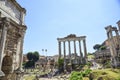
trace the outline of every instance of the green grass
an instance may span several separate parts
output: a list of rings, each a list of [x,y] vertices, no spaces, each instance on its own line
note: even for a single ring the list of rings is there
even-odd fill
[[[119,78],[120,78],[120,70],[118,69],[113,70],[111,69],[103,69],[99,70],[93,70],[92,73],[94,76],[94,80],[96,80],[100,77],[102,77],[106,80],[115,80]]]
[[[35,75],[30,75],[32,76],[24,76],[24,80],[34,80],[35,79]]]

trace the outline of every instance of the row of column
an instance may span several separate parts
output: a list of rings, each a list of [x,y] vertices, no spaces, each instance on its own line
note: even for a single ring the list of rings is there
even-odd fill
[[[64,41],[60,40],[58,40],[58,43],[59,47],[58,45],[59,55],[59,59],[60,59],[62,55],[61,54],[62,49],[60,48],[62,47],[61,44],[63,41],[63,46],[64,60],[64,69],[66,69],[66,47],[65,43],[68,42],[68,50],[70,63],[72,64],[71,60],[72,62],[71,55],[71,44],[69,43],[73,40]],[[79,43],[79,50],[80,58],[80,62],[83,63],[83,55],[81,47],[81,40],[75,40],[73,41],[74,45],[74,53],[75,57],[74,55],[75,59],[77,59],[77,55],[76,46],[76,41],[80,42]],[[87,52],[86,45],[86,41],[87,40],[83,39],[83,43],[84,53],[84,57],[86,61],[85,62],[87,61]]]
[[[64,51],[63,49],[64,55],[65,57],[66,55],[66,44],[65,46],[66,41],[59,41],[58,42],[59,48],[58,46],[59,54],[59,58],[61,58],[61,50],[62,52],[61,47],[62,47],[61,44],[63,42],[63,47]],[[85,58],[87,56],[86,43],[85,39],[84,41],[83,39],[84,52]],[[71,57],[71,48],[70,41],[68,41],[68,49],[69,57]],[[83,57],[83,56],[81,48],[81,41],[79,39],[78,43],[79,41],[79,52],[81,57]],[[76,41],[72,41],[74,42],[74,49],[75,59],[77,55],[76,48]]]

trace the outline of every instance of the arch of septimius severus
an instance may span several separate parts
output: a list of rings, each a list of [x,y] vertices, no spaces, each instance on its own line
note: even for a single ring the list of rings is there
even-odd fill
[[[118,27],[113,27],[110,25],[106,27],[105,28],[107,32],[107,36],[109,41],[109,45],[111,54],[111,62],[112,66],[116,67],[120,67],[120,39],[119,32],[117,31],[120,31],[120,21],[117,22],[119,30],[116,28]],[[114,37],[115,35],[116,37],[115,39]],[[114,36],[112,35],[114,34]],[[113,33],[113,32],[114,32],[114,33]]]
[[[15,0],[0,0],[0,80],[21,80],[22,72],[22,61],[23,45],[24,33],[25,35],[26,27],[24,22],[24,18],[26,11],[26,10],[19,5]]]
[[[78,65],[79,64],[84,64],[87,60],[87,55],[86,40],[86,36],[82,36],[78,37],[74,34],[71,34],[66,37],[62,38],[57,38],[58,42],[58,49],[59,53],[58,51],[59,55],[59,59],[60,59],[62,55],[62,50],[64,55],[64,70],[66,70],[66,62],[67,64],[66,57],[67,57],[66,54],[67,54],[66,51],[68,50],[68,53],[69,57],[68,55],[70,65],[71,64],[75,64],[76,62],[76,60]],[[73,51],[74,55],[74,58],[75,62],[72,62],[72,58],[71,53],[72,55],[71,50],[72,50],[71,45],[72,47],[71,42],[73,42],[74,46],[74,50],[73,48],[74,52]],[[76,43],[77,45],[76,41],[77,42],[79,43],[78,48],[79,46],[79,53],[78,54],[80,55],[79,58],[77,56],[77,51],[76,46],[77,48]],[[82,48],[81,44],[83,41],[83,47],[84,51],[82,52],[81,46]],[[66,47],[66,43],[68,43],[67,47],[68,45],[68,49],[67,50]],[[62,44],[63,42],[63,46],[62,48]],[[78,62],[77,60],[78,60],[79,60]],[[63,47],[63,50],[62,49]]]

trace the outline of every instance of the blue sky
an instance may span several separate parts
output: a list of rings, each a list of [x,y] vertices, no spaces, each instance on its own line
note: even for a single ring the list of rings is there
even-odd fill
[[[109,25],[117,26],[116,22],[119,20],[120,20],[120,0],[33,0],[17,0],[17,2],[21,4],[22,7],[26,8],[27,12],[25,22],[28,28],[26,32],[24,43],[24,53],[26,53],[30,51],[39,51],[40,55],[44,54],[46,53],[42,52],[42,49],[47,49],[47,55],[51,55],[58,54],[58,47],[57,38],[60,37],[64,37],[70,34],[75,34],[78,36],[87,36],[86,41],[87,39],[87,51],[90,52],[94,52],[93,47],[96,44],[101,44],[106,38],[107,40],[106,32],[104,28]]]

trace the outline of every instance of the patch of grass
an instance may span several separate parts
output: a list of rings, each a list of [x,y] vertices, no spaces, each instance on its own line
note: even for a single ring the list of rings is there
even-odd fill
[[[93,70],[92,73],[94,76],[94,80],[101,78],[105,79],[106,80],[114,80],[119,78],[120,77],[120,73],[119,69],[115,69],[115,71],[111,69],[103,69],[99,70]]]
[[[24,76],[24,80],[34,80],[35,79],[35,75],[30,75],[32,76],[27,75],[29,76]]]

